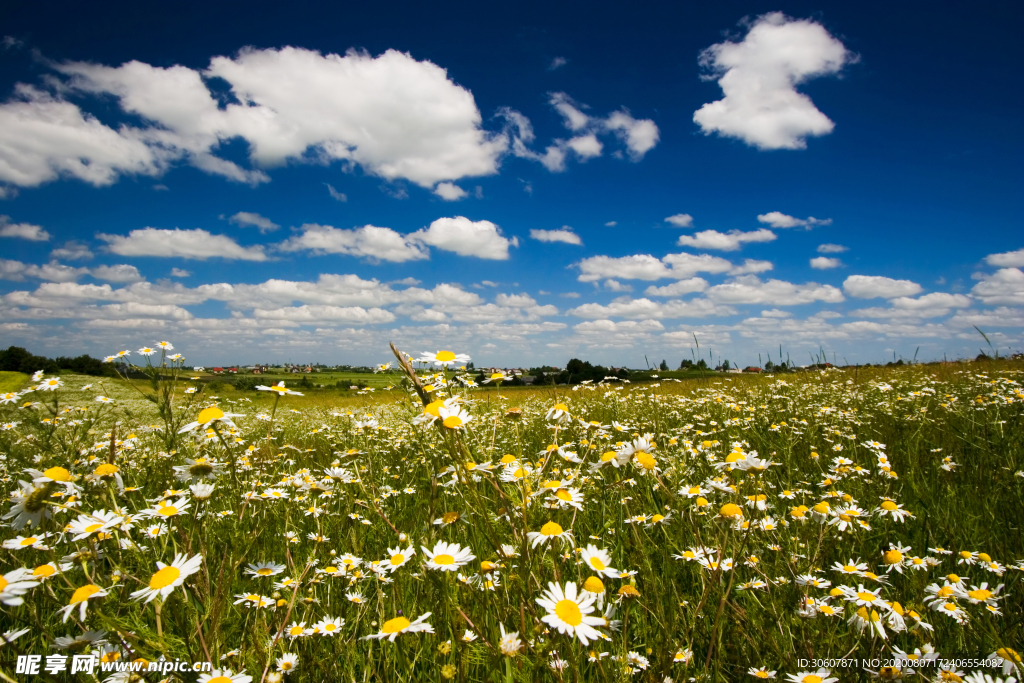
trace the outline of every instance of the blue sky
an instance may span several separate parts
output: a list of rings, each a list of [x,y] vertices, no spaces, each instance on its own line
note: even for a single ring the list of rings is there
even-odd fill
[[[1003,2],[962,7],[913,4],[716,3],[711,6],[534,3],[484,9],[478,4],[337,7],[297,4],[187,3],[157,10],[132,4],[22,6],[3,10],[0,34],[0,345],[17,344],[48,355],[111,352],[169,339],[195,364],[270,361],[368,363],[387,359],[388,340],[412,352],[449,347],[485,365],[563,365],[571,357],[642,368],[645,356],[678,365],[698,340],[718,358],[746,365],[779,350],[801,364],[821,348],[841,362],[877,362],[893,359],[974,356],[984,344],[976,325],[1004,352],[1020,350],[1024,323],[1024,233],[1021,229],[1022,155],[1019,8]]]

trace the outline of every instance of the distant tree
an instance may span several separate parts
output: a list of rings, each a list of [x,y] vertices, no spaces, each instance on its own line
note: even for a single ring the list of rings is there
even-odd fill
[[[729,371],[731,367],[730,363],[728,360],[724,360],[726,361],[723,361],[722,366],[723,371]]]
[[[659,369],[662,371],[668,371],[669,367],[666,360],[663,359],[660,364]]]
[[[685,359],[681,363],[679,369],[684,370],[692,369],[694,366],[693,360]]]
[[[703,358],[698,360],[696,367],[702,370],[706,370],[708,367],[706,362]]]

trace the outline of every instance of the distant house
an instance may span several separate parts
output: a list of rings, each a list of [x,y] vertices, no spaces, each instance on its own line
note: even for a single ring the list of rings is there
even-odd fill
[[[522,375],[518,378],[526,385],[533,385],[536,379],[536,376],[526,375]]]
[[[744,367],[743,372],[746,373],[759,373],[763,372],[762,368],[753,366],[749,366],[745,368]]]
[[[225,368],[221,367],[214,367],[211,371],[215,374],[223,374]]]

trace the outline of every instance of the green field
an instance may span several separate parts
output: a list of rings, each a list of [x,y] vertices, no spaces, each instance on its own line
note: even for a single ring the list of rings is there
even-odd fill
[[[327,391],[280,397],[208,385],[196,394],[134,388],[120,381],[67,376],[58,391],[27,394],[35,408],[0,407],[1,493],[11,497],[0,570],[6,581],[0,611],[4,629],[29,629],[0,653],[0,673],[12,675],[14,654],[55,652],[56,637],[103,631],[106,644],[74,646],[125,659],[208,661],[270,681],[294,655],[298,681],[652,681],[741,681],[763,667],[782,680],[923,678],[905,664],[884,672],[870,665],[821,671],[801,660],[898,660],[904,652],[983,659],[994,652],[1012,663],[1024,639],[1024,365],[1001,361],[893,368],[841,369],[778,376],[736,375],[637,383],[455,393],[436,422],[418,400],[399,389],[364,393]],[[944,681],[975,671],[1000,677],[995,660],[949,672]],[[922,670],[930,681],[942,675],[937,664]],[[209,426],[178,433],[197,417]]]
[[[7,371],[0,371],[0,394],[19,391],[29,380],[30,376],[23,373]]]

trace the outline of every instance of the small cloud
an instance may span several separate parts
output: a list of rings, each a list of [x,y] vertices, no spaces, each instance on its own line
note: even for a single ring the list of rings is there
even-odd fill
[[[605,289],[615,292],[628,292],[633,291],[633,288],[618,281],[613,279],[606,279],[603,284]]]
[[[825,226],[832,224],[832,219],[817,219],[813,217],[809,217],[805,219],[801,219],[784,214],[778,211],[774,211],[757,216],[758,221],[777,229],[800,227],[804,227],[810,229],[816,226]]]
[[[153,191],[169,191],[169,187],[163,184],[157,184],[152,186]]]
[[[665,222],[669,223],[677,227],[684,228],[689,228],[693,227],[693,218],[690,214],[681,213],[665,218]]]
[[[324,183],[327,187],[327,191],[331,193],[331,199],[336,199],[340,202],[348,202],[348,195],[343,192],[339,192],[333,188],[335,187],[329,183]]]
[[[766,318],[787,318],[792,315],[790,312],[777,309],[773,309],[769,310],[761,310],[761,317]]]
[[[48,241],[51,236],[47,231],[40,226],[27,223],[9,223],[9,216],[0,216],[0,237],[17,238],[33,241]]]
[[[22,47],[25,43],[23,41],[15,37],[7,35],[3,37],[0,41],[4,49],[13,49]]]
[[[116,283],[134,283],[146,280],[141,275],[136,267],[128,264],[121,264],[117,265],[109,266],[104,265],[93,268],[89,274],[98,279]]]
[[[434,193],[446,201],[457,201],[466,197],[468,193],[460,187],[451,182],[441,182],[434,188]]]
[[[604,224],[605,227],[614,227],[618,225],[617,221],[612,220],[614,221],[609,221]]]
[[[549,295],[552,293],[551,292],[544,290],[539,290],[538,293],[540,295]]]
[[[523,190],[528,194],[532,195],[533,189],[532,182],[521,179],[518,180],[523,184]]]
[[[483,199],[484,195],[482,186],[477,185],[475,188],[473,194],[476,199]]]
[[[946,281],[945,277],[940,277],[936,279],[935,284],[938,285],[945,285]]]
[[[72,240],[67,242],[61,247],[53,250],[50,255],[52,259],[63,260],[85,260],[93,258],[93,254],[86,244],[82,242]]]
[[[256,227],[262,235],[277,230],[280,226],[269,219],[257,213],[249,212],[239,212],[229,218],[229,222],[237,225],[241,227]]]
[[[411,286],[420,285],[421,281],[415,278],[411,277],[407,277],[400,280],[393,281],[389,284],[395,284]]]
[[[550,243],[557,242],[578,245],[582,245],[581,238],[576,234],[572,230],[569,226],[563,226],[563,228],[556,230],[550,230],[530,229],[530,238],[543,242]]]
[[[178,277],[182,278],[189,277],[193,274],[190,271],[176,267],[171,269],[171,277]]]
[[[810,266],[814,269],[819,269],[821,270],[837,268],[842,266],[843,264],[840,259],[821,256],[810,259]]]
[[[17,188],[5,186],[0,185],[0,200],[12,199],[18,196],[19,192]]]
[[[557,56],[553,58],[547,70],[550,71],[554,71],[566,65],[568,62],[567,58],[561,56]]]
[[[568,292],[560,294],[561,297],[566,298],[571,298],[573,299],[580,298],[580,294],[576,292]]]
[[[848,251],[848,247],[837,244],[826,243],[818,246],[817,251],[819,253],[825,254],[832,253],[843,253]]]
[[[488,280],[482,280],[480,284],[481,284],[488,287],[498,287],[499,285],[498,283]]]

